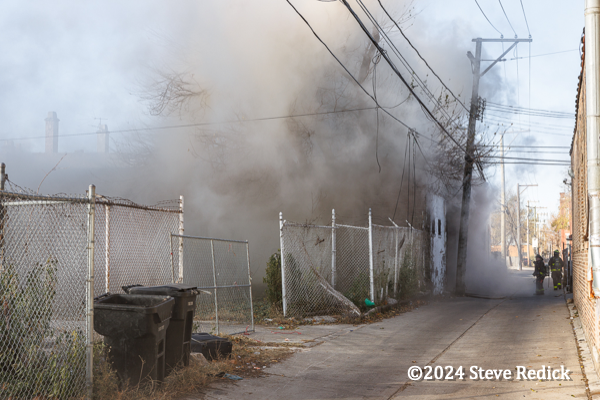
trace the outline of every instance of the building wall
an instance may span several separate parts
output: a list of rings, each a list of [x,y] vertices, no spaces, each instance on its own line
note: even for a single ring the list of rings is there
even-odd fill
[[[573,297],[578,310],[585,334],[593,354],[594,362],[598,369],[598,345],[597,334],[598,320],[596,316],[596,300],[592,291],[591,284],[592,277],[590,264],[588,256],[588,201],[587,190],[586,111],[585,68],[582,68],[578,93],[576,125],[571,150],[571,166],[573,174],[572,183],[572,218],[573,222],[572,227]]]

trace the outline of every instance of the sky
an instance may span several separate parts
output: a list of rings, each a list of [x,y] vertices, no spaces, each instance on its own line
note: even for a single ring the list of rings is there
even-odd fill
[[[313,186],[335,188],[320,208],[330,210],[340,198],[365,197],[346,206],[361,209],[362,215],[386,195],[394,202],[399,174],[396,161],[404,142],[390,135],[396,128],[390,120],[382,122],[382,137],[356,135],[351,142],[339,134],[330,141],[311,142],[320,129],[353,129],[352,123],[365,132],[375,132],[376,119],[372,113],[354,123],[348,121],[292,126],[285,120],[231,128],[202,131],[203,144],[216,151],[203,154],[187,129],[143,130],[164,126],[279,116],[316,108],[309,101],[327,85],[327,70],[336,76],[345,74],[285,0],[243,1],[239,0],[166,2],[155,0],[122,2],[110,0],[101,2],[32,1],[25,8],[19,0],[4,0],[0,4],[1,37],[0,86],[0,155],[20,147],[20,164],[7,166],[12,182],[35,189],[57,159],[50,164],[36,164],[34,154],[44,152],[44,119],[49,111],[56,111],[60,124],[59,154],[69,154],[44,183],[41,193],[83,192],[89,183],[97,183],[99,192],[148,204],[185,193],[190,217],[198,222],[185,232],[243,239],[252,238],[259,219],[272,221],[259,227],[272,233],[261,260],[277,248],[276,218],[280,210],[303,221],[312,218],[317,204],[327,196],[311,191]],[[532,36],[532,45],[521,44],[482,79],[480,94],[490,102],[573,113],[580,65],[579,45],[584,21],[584,0],[478,0],[491,25],[473,0],[381,1],[395,15],[410,16],[403,25],[406,34],[447,86],[465,102],[469,102],[472,80],[467,51],[474,51],[473,38],[515,37],[500,4],[520,39]],[[352,58],[353,51],[369,44],[340,1],[294,0],[294,4],[333,51],[356,72],[361,61]],[[152,156],[129,174],[102,175],[95,170],[67,183],[70,171],[82,166],[68,161],[75,154],[93,154],[96,150],[96,128],[101,121],[111,129],[111,150],[153,148]],[[508,166],[506,172],[506,191],[516,191],[516,184],[538,184],[525,190],[522,198],[555,213],[566,172],[564,167]],[[535,145],[570,146],[574,120],[522,118],[504,119],[505,145]],[[159,77],[158,72],[182,73],[209,94],[187,104],[182,111],[166,116],[151,116],[145,96]],[[436,94],[441,86],[397,33],[391,38]],[[418,106],[408,104],[392,112],[425,134],[434,130]],[[395,103],[406,88],[386,70],[382,68],[381,103]],[[310,165],[304,164],[300,151],[288,155],[283,149],[290,143],[321,158]],[[511,156],[568,159],[568,148],[561,154],[517,154],[514,148]],[[503,51],[499,44],[484,45],[484,59],[495,58]],[[352,100],[366,107],[374,105],[368,96],[354,90]],[[500,119],[488,110],[484,122],[492,134]],[[492,187],[499,188],[499,172],[493,168],[485,172]],[[245,189],[242,196],[229,190],[246,186],[246,182],[258,182],[257,189]],[[364,2],[381,20],[385,19],[375,0]],[[327,166],[328,147],[335,147],[336,167]],[[213,169],[226,159],[234,164],[218,175]],[[304,132],[302,137],[276,135],[283,131]],[[380,159],[375,157],[375,140],[382,140]],[[368,179],[379,182],[369,195],[362,195],[370,190]],[[243,230],[237,229],[236,219],[248,222]],[[265,187],[278,193],[265,200]],[[137,134],[114,132],[140,128]],[[226,155],[218,153],[226,145],[230,146]],[[352,190],[353,183],[365,181]]]
[[[489,80],[499,77],[498,87],[488,87],[483,90],[483,96],[498,103],[537,109],[574,113],[578,77],[581,71],[579,46],[584,23],[584,1],[541,1],[523,0],[523,6],[533,41],[530,50],[527,44],[518,44],[518,56],[526,58],[497,64],[494,69],[499,76],[486,76],[481,80],[489,84]],[[515,36],[497,0],[480,0],[479,4],[491,22],[487,21],[473,0],[442,1],[431,0],[424,3],[423,14],[431,13],[431,18],[435,20],[441,29],[433,35],[438,35],[452,26],[467,41],[470,37],[499,38],[499,33],[490,25],[493,24],[507,39]],[[522,190],[522,200],[546,208],[539,211],[549,213],[557,212],[559,193],[566,191],[562,180],[568,177],[565,167],[531,167],[506,165],[506,190],[516,193],[517,184],[539,185]],[[574,120],[533,118],[530,123],[527,116],[513,119],[514,128],[508,130],[505,136],[505,145],[571,146]],[[519,38],[528,38],[529,34],[519,0],[503,0],[502,4],[511,23]],[[568,160],[568,149],[561,154],[547,154],[529,155],[521,153],[506,153],[507,156]],[[502,53],[501,46],[485,45],[489,59],[497,57]],[[533,58],[529,67],[529,50],[532,56],[565,51],[569,52]],[[499,170],[489,180],[499,186],[500,175]],[[492,123],[499,120],[488,114],[488,122]],[[528,131],[532,125],[531,132],[510,133],[514,131]],[[516,58],[514,53],[505,57]],[[474,44],[470,44],[474,54]]]

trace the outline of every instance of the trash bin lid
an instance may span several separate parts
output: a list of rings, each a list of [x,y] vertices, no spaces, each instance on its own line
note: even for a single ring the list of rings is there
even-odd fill
[[[187,284],[174,283],[170,284],[156,286],[141,286],[139,285],[123,286],[124,291],[129,294],[136,294],[159,295],[165,295],[174,297],[194,295],[198,294],[196,290],[197,286],[189,285]]]

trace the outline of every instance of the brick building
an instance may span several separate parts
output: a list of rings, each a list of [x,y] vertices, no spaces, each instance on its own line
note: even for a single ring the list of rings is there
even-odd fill
[[[585,44],[582,53],[582,71],[579,78],[576,105],[576,121],[570,154],[571,158],[572,180],[572,251],[573,273],[573,297],[579,313],[586,337],[592,351],[594,363],[597,370],[599,365],[598,350],[600,343],[598,339],[599,317],[597,304],[592,288],[592,274],[591,263],[588,257],[589,242],[588,237],[588,206],[587,161],[586,100]]]

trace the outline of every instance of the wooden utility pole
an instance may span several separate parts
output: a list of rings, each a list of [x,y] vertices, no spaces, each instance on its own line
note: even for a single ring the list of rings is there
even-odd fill
[[[517,241],[516,239],[519,260],[518,263],[520,272],[522,269],[522,245],[520,236],[521,230],[520,205],[520,193],[521,195],[520,188],[525,186],[525,188],[533,186],[538,186],[537,184],[523,185],[517,184]]]
[[[474,57],[470,50],[467,54],[471,62],[473,74],[473,83],[467,141],[465,159],[465,164],[463,182],[463,189],[461,213],[458,247],[456,281],[456,295],[461,296],[465,295],[465,284],[464,277],[466,269],[467,244],[471,191],[471,186],[474,158],[474,145],[476,129],[476,122],[479,117],[480,102],[478,93],[480,78],[482,77],[520,42],[531,42],[533,39],[487,39],[477,38],[472,40],[476,45],[476,54]],[[493,42],[498,43],[511,42],[512,44],[504,53],[497,58],[481,73],[481,62],[482,44],[485,42]]]
[[[502,260],[504,267],[506,264],[506,243],[505,222],[506,212],[505,189],[505,172],[504,155],[504,151],[503,134],[501,137],[501,201],[501,252]]]

